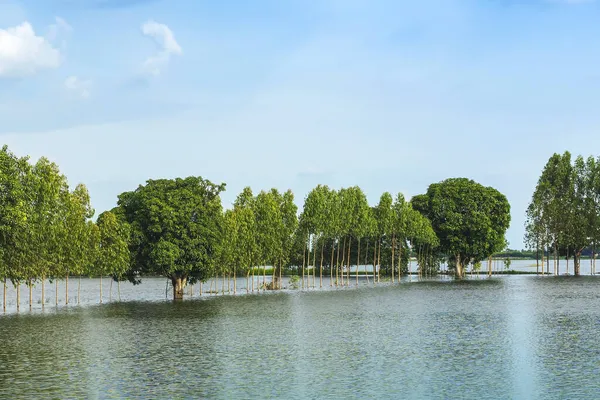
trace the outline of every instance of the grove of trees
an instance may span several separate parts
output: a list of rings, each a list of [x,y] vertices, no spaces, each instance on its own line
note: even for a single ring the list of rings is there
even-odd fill
[[[109,277],[116,282],[127,280],[139,285],[144,276],[163,276],[172,284],[174,299],[182,299],[186,285],[205,282],[211,278],[221,278],[237,292],[237,277],[246,277],[246,291],[282,289],[282,274],[292,271],[300,276],[302,288],[323,287],[325,280],[332,286],[357,285],[361,276],[377,285],[383,279],[399,282],[400,276],[408,274],[409,257],[417,257],[419,275],[439,274],[441,262],[447,261],[457,277],[463,277],[466,266],[479,263],[505,247],[504,235],[510,221],[510,207],[505,197],[496,190],[464,178],[450,179],[430,185],[426,193],[406,201],[402,194],[383,193],[376,205],[370,205],[364,192],[358,186],[336,189],[320,184],[308,193],[300,211],[295,203],[294,194],[273,189],[255,194],[249,186],[243,189],[230,208],[224,210],[220,196],[226,184],[216,184],[200,177],[149,180],[135,190],[119,194],[116,208],[101,214],[93,221],[94,213],[86,187],[82,184],[70,189],[66,178],[54,163],[42,158],[32,165],[28,159],[16,157],[5,145],[0,153],[0,275],[4,288],[4,307],[8,282],[15,287],[20,305],[20,288],[24,284],[31,290],[37,284],[41,285],[43,307],[45,281],[55,282],[58,303],[58,283],[62,281],[68,294],[69,279],[85,276]],[[582,240],[574,234],[562,235],[555,245],[577,252]],[[541,234],[536,237],[540,245],[555,244]],[[100,279],[100,302],[103,297]]]
[[[552,258],[553,275],[558,275],[560,271],[560,258],[566,257],[566,272],[569,273],[569,259],[573,260],[573,274],[580,275],[581,256],[584,249],[591,248],[591,273],[595,274],[595,257],[597,245],[600,240],[600,159],[578,157],[574,160],[568,151],[561,155],[556,153],[551,156],[544,168],[538,182],[527,210],[527,216],[525,240],[529,247],[537,252],[541,257],[542,272],[550,270],[550,258]]]

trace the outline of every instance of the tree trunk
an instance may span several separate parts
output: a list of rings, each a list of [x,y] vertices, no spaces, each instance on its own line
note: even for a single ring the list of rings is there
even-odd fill
[[[461,259],[459,254],[457,254],[456,257],[456,277],[460,279],[464,278],[463,277],[463,269],[461,263]]]
[[[401,268],[401,263],[402,245],[403,241],[400,241],[399,239],[398,257],[397,267],[398,269],[398,283],[402,282],[401,281],[401,276],[402,272]],[[409,257],[409,261],[410,263],[410,259]]]
[[[17,294],[16,292],[17,300],[17,311],[21,310],[20,309],[20,284],[19,282],[16,286],[16,288]]]
[[[223,296],[225,293],[225,287],[226,279],[225,274],[223,271],[222,278],[222,285],[221,292]],[[264,285],[264,281],[263,279],[263,283]]]
[[[318,244],[314,243],[313,248],[313,266],[312,270],[313,282],[313,289],[316,288],[316,264],[317,266],[316,259],[317,245]]]
[[[103,300],[102,282],[102,275],[100,275],[100,304],[102,304]]]
[[[247,295],[249,292],[249,284],[250,270],[248,270],[247,275],[247,286],[246,284]]]
[[[363,264],[364,266],[364,270],[367,284],[371,283],[369,281],[369,280],[367,268],[368,258],[369,245],[369,241],[367,237],[367,244],[365,254],[365,259]]]
[[[377,281],[379,284],[380,280],[381,261],[381,237],[379,240],[378,252],[377,267],[378,265],[377,272]]]
[[[263,290],[266,290],[266,263],[267,262],[263,263]]]
[[[391,259],[392,278],[392,283],[395,283],[395,273],[394,268],[395,250],[395,234],[393,234],[392,239]]]
[[[567,246],[566,255],[566,275],[569,275],[569,249]]]
[[[183,300],[184,293],[184,289],[186,284],[186,278],[178,277],[172,277],[171,280],[173,288],[173,300],[174,300],[178,301]]]
[[[7,278],[4,278],[3,281],[3,312],[6,312],[7,291]]]
[[[302,272],[302,284],[301,286],[303,290],[304,288],[305,283],[304,280],[305,273],[306,255],[306,241],[305,244],[303,251],[303,255]]]
[[[376,283],[377,263],[377,245],[378,241],[376,240],[374,245],[373,270],[373,280],[374,286]]]
[[[337,247],[336,266],[336,276],[335,285],[337,288],[339,281],[339,259],[340,253],[339,238],[337,241]]]
[[[121,298],[120,285],[120,281],[121,280],[117,281],[118,297],[118,301],[121,302]]]
[[[492,275],[492,256],[490,255],[488,259],[488,277],[491,277]]]
[[[78,284],[77,299],[77,303],[79,306],[80,302],[81,280],[81,275],[79,275],[78,278]]]
[[[42,280],[41,285],[42,283],[41,290],[41,301],[42,309],[44,309],[45,305],[45,276],[43,273],[42,278]]]
[[[234,265],[233,274],[233,293],[236,294],[237,286],[237,279],[236,272],[236,268]],[[202,286],[202,282],[200,282],[200,289]]]
[[[342,251],[342,259],[339,267],[340,273],[340,282],[339,282],[341,286],[344,286],[344,269],[346,253],[346,242],[347,238],[345,236],[344,239]]]
[[[550,256],[550,247],[547,248],[546,266],[546,270],[547,274],[549,274],[549,270]]]
[[[539,275],[539,245],[536,244],[536,274]]]
[[[581,251],[574,253],[574,274],[575,276],[579,276],[580,274],[580,265],[581,255]]]
[[[281,290],[282,288],[282,272],[283,264],[281,259],[280,258],[279,267],[279,276],[278,289]]]
[[[543,277],[544,275],[544,257],[545,257],[543,245],[542,244],[541,257],[541,271]]]
[[[311,276],[310,267],[311,246],[310,248],[311,243],[310,238],[310,234],[309,237],[307,252],[306,271],[307,278],[306,287],[309,288],[310,288],[310,274]]]
[[[252,293],[254,293],[255,279],[255,266],[253,266],[252,269],[252,280],[251,285]]]
[[[351,255],[351,246],[352,240],[351,242],[352,237],[350,236],[349,238],[347,263],[348,269],[347,268],[347,273],[346,286],[350,287],[349,286],[350,273],[351,263],[351,259],[350,261]]]
[[[323,263],[324,251],[324,247],[325,241],[323,237],[323,240],[321,248],[321,252],[320,267],[320,288],[322,288],[323,280]]]
[[[595,275],[596,271],[596,250],[595,243],[594,241],[593,249],[593,253],[592,255],[593,259],[592,270],[592,274]]]
[[[355,275],[356,281],[356,285],[357,287],[359,283],[358,280],[358,276],[360,260],[360,249],[361,239],[359,236],[358,240],[357,257],[356,271]]]
[[[30,311],[32,308],[32,289],[33,289],[32,285],[32,281],[30,278],[29,283],[29,305]]]
[[[330,287],[332,287],[334,283],[333,277],[334,267],[334,262],[335,244],[335,240],[332,240],[331,256],[330,265]]]
[[[69,298],[68,297],[68,283],[69,275],[67,272],[66,276],[65,285],[65,304],[68,305]]]

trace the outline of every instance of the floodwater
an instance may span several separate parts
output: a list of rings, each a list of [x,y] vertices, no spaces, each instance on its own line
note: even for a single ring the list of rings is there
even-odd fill
[[[324,398],[543,399],[600,399],[600,277],[547,277],[506,275],[455,282],[443,276],[432,280],[373,285],[362,279],[359,287],[340,288],[317,290],[292,290],[233,296],[197,296],[175,303],[165,299],[165,280],[151,278],[138,287],[122,284],[121,302],[116,301],[115,286],[111,303],[98,304],[98,280],[83,279],[81,305],[35,305],[29,312],[28,291],[23,288],[21,313],[11,311],[0,317],[0,398],[287,398],[310,399]],[[77,280],[70,281],[76,299]],[[108,278],[104,301],[108,301]]]

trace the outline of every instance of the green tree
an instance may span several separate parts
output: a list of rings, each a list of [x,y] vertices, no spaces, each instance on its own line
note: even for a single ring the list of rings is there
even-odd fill
[[[95,271],[100,277],[100,303],[102,303],[102,276],[109,276],[114,280],[119,282],[125,279],[126,273],[130,266],[130,254],[128,246],[129,236],[129,228],[127,224],[118,220],[116,216],[111,211],[106,211],[99,215],[96,222],[97,228],[97,235],[99,242],[95,265]],[[96,236],[93,232],[89,234],[93,237]]]
[[[0,272],[3,283],[3,308],[6,309],[6,292],[7,280],[10,280],[17,290],[17,308],[20,304],[20,294],[19,287],[22,281],[28,277],[25,271],[27,264],[27,242],[28,238],[27,225],[27,190],[25,182],[30,171],[30,166],[27,158],[17,158],[13,153],[9,151],[7,146],[3,146],[0,152]]]
[[[449,263],[454,266],[457,277],[462,278],[464,274],[464,266],[483,260],[504,247],[505,239],[505,233],[510,223],[510,206],[506,197],[494,188],[484,186],[466,178],[454,178],[430,185],[424,198],[418,198],[417,203],[420,209],[431,222],[434,230],[439,240],[441,250],[449,256]]]
[[[225,188],[224,184],[217,185],[200,177],[148,180],[146,185],[141,185],[133,192],[126,192],[119,196],[118,206],[123,209],[122,213],[132,228],[133,272],[128,278],[138,284],[139,280],[132,277],[148,274],[164,276],[170,280],[173,286],[173,297],[178,300],[183,298],[184,289],[187,283],[193,284],[197,281],[203,281],[211,275],[222,239],[222,221],[223,215],[220,194]]]

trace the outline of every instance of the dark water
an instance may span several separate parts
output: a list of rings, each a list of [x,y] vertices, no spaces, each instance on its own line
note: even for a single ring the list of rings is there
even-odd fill
[[[460,282],[417,282],[395,285],[306,292],[269,293],[257,295],[210,297],[176,303],[162,301],[117,303],[80,307],[63,307],[54,312],[12,314],[0,317],[0,398],[300,398],[416,398],[527,399],[600,398],[600,280],[596,278],[509,276],[495,279]]]

